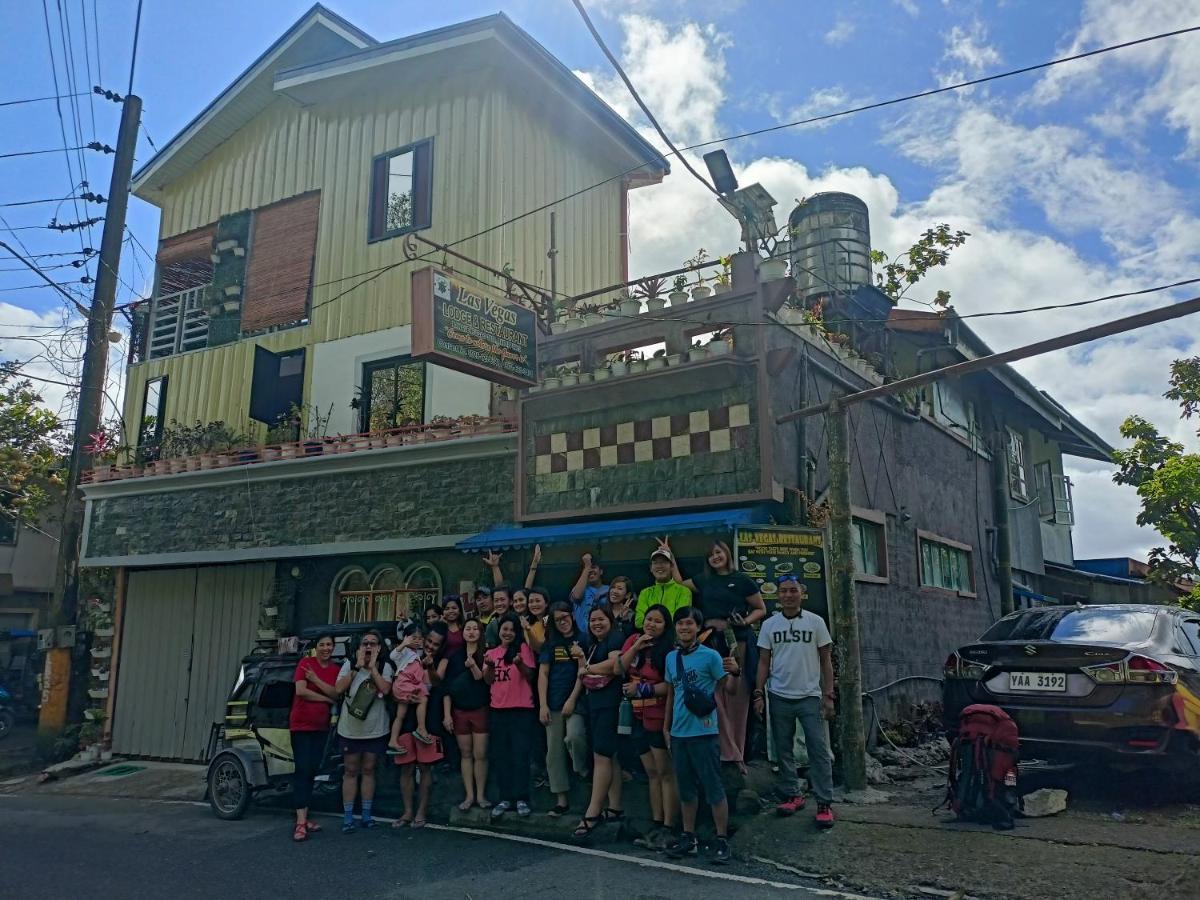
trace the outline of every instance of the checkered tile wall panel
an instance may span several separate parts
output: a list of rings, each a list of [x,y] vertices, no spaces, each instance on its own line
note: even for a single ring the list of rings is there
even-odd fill
[[[740,449],[750,447],[753,437],[749,403],[742,403],[570,431],[559,431],[535,436],[532,474],[539,475],[610,467]]]

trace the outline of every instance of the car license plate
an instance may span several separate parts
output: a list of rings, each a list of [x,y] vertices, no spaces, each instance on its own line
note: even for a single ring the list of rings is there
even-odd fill
[[[1067,688],[1067,678],[1065,673],[1029,672],[1009,672],[1009,691],[1038,692],[1065,692]]]

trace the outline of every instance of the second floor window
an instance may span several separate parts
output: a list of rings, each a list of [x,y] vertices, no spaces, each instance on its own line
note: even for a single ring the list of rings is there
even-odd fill
[[[882,523],[855,516],[852,529],[855,575],[881,580],[886,579],[888,572],[885,527]]]
[[[360,432],[374,432],[425,422],[425,364],[405,356],[364,364],[363,369],[362,389],[360,403]]]
[[[369,239],[373,241],[400,235],[430,227],[432,208],[432,140],[425,140],[376,157],[372,167],[371,182]]]
[[[1015,498],[1023,501],[1028,498],[1027,485],[1025,444],[1023,436],[1012,429],[1008,429],[1008,452],[1010,493]]]
[[[151,461],[158,458],[166,420],[167,376],[161,376],[147,381],[143,398],[142,412],[138,432],[138,449],[143,461]]]

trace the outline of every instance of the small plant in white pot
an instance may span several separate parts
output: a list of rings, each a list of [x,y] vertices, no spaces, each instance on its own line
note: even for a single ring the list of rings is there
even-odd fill
[[[674,277],[672,285],[673,289],[669,294],[669,298],[672,306],[682,306],[687,303],[689,296],[687,289],[688,282],[686,274],[681,274]]]
[[[731,257],[725,256],[720,258],[721,268],[715,276],[712,290],[713,294],[717,295],[728,293],[732,287],[731,264]]]
[[[575,310],[571,310],[564,321],[564,330],[569,331],[575,330],[584,326],[584,318]]]
[[[721,331],[715,332],[707,345],[707,350],[710,356],[716,356],[728,354],[731,348],[729,341],[731,334],[731,329],[726,329]]]
[[[695,341],[692,345],[688,352],[688,357],[689,361],[697,361],[707,358],[709,354],[707,346],[699,341]]]
[[[707,298],[711,293],[711,289],[706,285],[704,276],[697,270],[696,277],[696,282],[691,292],[691,298],[694,300],[699,300]],[[707,253],[704,248],[700,248],[695,256],[687,261],[687,265],[691,267],[700,266],[704,264],[707,260]]]
[[[647,363],[640,351],[630,351],[628,357],[628,371],[632,374],[640,373],[645,371],[647,367]]]
[[[577,367],[573,366],[563,366],[561,372],[561,380],[562,386],[572,386],[579,383],[579,373]]]
[[[640,314],[641,310],[641,300],[627,289],[625,289],[618,295],[617,306],[617,310],[620,316],[627,318],[633,318]],[[659,281],[662,279],[652,279]],[[639,281],[639,286],[643,283]]]
[[[601,307],[596,306],[586,309],[583,315],[583,323],[584,327],[589,327],[602,324],[607,321],[607,317],[600,311]]]
[[[656,350],[652,357],[647,361],[646,366],[647,370],[665,368],[667,364],[666,348],[661,348]]]

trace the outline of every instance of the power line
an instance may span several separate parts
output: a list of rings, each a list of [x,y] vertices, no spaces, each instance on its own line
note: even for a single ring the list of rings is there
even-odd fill
[[[683,150],[691,150],[804,125],[833,119],[944,93],[1036,71],[1163,39],[1200,31],[1200,25],[1198,25],[1127,41],[1023,67],[869,104],[799,120],[718,138],[688,146]]]
[[[31,98],[7,101],[0,102],[0,107],[5,107],[54,100],[56,101],[73,97],[83,96],[83,94],[56,94],[42,97]]]
[[[59,83],[51,33],[49,14],[46,0],[42,0],[43,16],[52,77],[55,95],[63,95]],[[72,194],[75,190],[77,181],[73,170],[66,131],[65,121],[62,113],[61,100],[56,98],[55,105],[62,140],[64,157],[67,167]],[[76,220],[80,218],[78,204],[73,202]],[[80,238],[81,248],[83,244],[83,237],[81,233]]]
[[[24,157],[62,152],[68,152],[81,151],[85,149],[97,149],[92,145],[87,144],[78,146],[57,148],[28,151],[15,152],[0,154],[0,158],[11,158]]]
[[[689,172],[702,184],[715,195],[720,196],[720,192],[705,178],[699,174],[679,151],[659,123],[639,94],[617,59],[608,47],[597,30],[580,0],[571,0],[592,36],[627,88],[637,104],[661,138]]]
[[[69,300],[76,310],[86,317],[88,312],[87,308],[83,306],[77,298],[71,294],[63,287],[44,274],[40,269],[5,242],[0,241],[0,247],[6,250],[38,275],[49,285],[53,287],[67,299]]]

